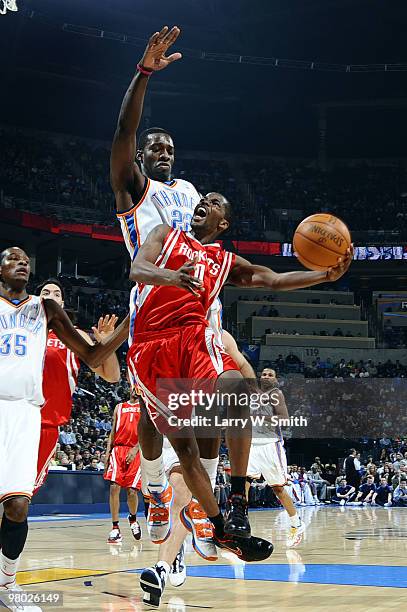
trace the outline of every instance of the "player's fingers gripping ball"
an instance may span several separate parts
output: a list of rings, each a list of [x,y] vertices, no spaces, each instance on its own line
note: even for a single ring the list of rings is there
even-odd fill
[[[324,271],[336,266],[348,256],[352,241],[349,229],[342,220],[332,215],[325,213],[318,213],[308,217],[301,222],[294,233],[293,243],[293,247],[295,254],[301,263],[308,269],[319,271]]]

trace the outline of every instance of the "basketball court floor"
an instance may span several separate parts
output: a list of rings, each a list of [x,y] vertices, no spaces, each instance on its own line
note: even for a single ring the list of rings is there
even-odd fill
[[[287,522],[281,510],[255,511],[251,513],[253,533],[273,540],[276,549],[268,561],[255,564],[244,564],[234,561],[235,557],[220,557],[216,563],[206,563],[192,552],[187,554],[188,576],[186,583],[179,589],[167,586],[160,609],[169,612],[192,612],[201,610],[232,611],[296,611],[309,612],[334,610],[340,612],[350,609],[360,611],[407,610],[407,509],[317,507],[300,509],[307,528],[305,539],[298,548],[287,552],[284,544]],[[64,608],[44,607],[48,611],[139,611],[150,609],[142,604],[138,580],[138,571],[156,561],[157,547],[149,542],[142,518],[143,539],[138,543],[133,540],[125,517],[120,520],[124,543],[120,546],[110,546],[105,542],[111,525],[106,515],[31,518],[29,540],[19,572],[19,581],[27,591],[56,591],[63,594]]]

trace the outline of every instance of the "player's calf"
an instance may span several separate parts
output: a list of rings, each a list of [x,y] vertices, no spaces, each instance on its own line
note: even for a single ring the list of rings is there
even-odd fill
[[[28,532],[28,524],[27,520],[28,508],[28,499],[21,497],[16,497],[4,501],[4,512],[0,528],[1,535],[0,539],[1,543],[0,564],[0,586],[7,586],[15,584],[17,569],[19,558],[24,548]]]

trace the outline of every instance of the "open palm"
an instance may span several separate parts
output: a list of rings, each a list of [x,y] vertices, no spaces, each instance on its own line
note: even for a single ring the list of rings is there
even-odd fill
[[[174,53],[168,56],[166,54],[169,48],[177,39],[180,33],[180,29],[175,25],[170,31],[166,25],[161,31],[153,34],[149,40],[142,59],[140,63],[146,69],[156,71],[164,69],[171,63],[182,58],[181,53]]]
[[[97,326],[92,327],[93,332],[95,338],[97,342],[102,342],[109,338],[113,334],[118,318],[116,315],[108,315],[100,317]]]

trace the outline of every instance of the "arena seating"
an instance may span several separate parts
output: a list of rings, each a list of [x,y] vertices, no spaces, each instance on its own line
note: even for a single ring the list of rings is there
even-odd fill
[[[380,226],[382,232],[392,232],[393,240],[407,236],[403,221],[407,215],[407,178],[403,168],[396,165],[374,165],[366,162],[356,165],[344,162],[341,166],[334,166],[327,172],[321,171],[308,161],[264,159],[251,162],[241,158],[213,159],[210,154],[179,152],[174,174],[193,182],[202,194],[212,190],[224,192],[233,204],[236,222],[229,236],[242,239],[290,241],[295,228],[301,218],[317,211],[327,211],[335,213],[349,223],[354,232],[375,230]],[[113,198],[109,183],[109,144],[54,134],[31,132],[2,127],[0,134],[3,145],[0,160],[1,205],[57,217],[63,220],[111,225],[115,223]]]
[[[287,351],[302,347],[305,351],[311,347],[317,347],[321,349],[368,349],[375,348],[375,339],[369,336],[368,322],[361,320],[360,307],[354,304],[354,295],[349,292],[306,290],[288,292],[268,293],[259,289],[251,290],[226,287],[224,293],[224,306],[227,311],[227,316],[239,339],[249,339],[253,342],[261,344],[262,359],[271,359],[273,351],[278,352],[285,347]]]

